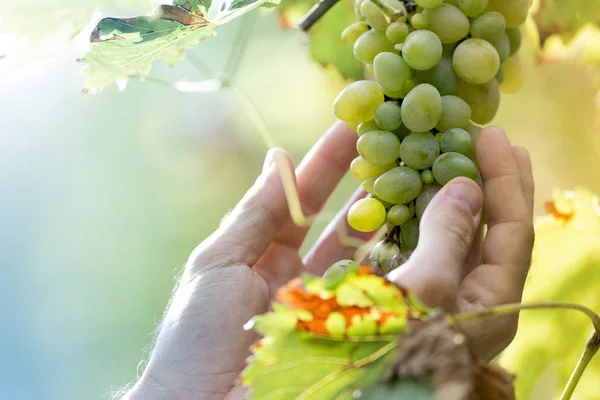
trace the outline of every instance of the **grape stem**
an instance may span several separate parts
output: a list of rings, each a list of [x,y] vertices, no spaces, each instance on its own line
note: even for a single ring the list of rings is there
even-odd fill
[[[589,308],[580,305],[569,303],[546,303],[514,304],[510,304],[484,310],[450,316],[448,318],[449,323],[455,325],[483,318],[501,316],[516,313],[522,310],[533,309],[567,309],[579,311],[589,317],[594,327],[594,331],[591,335],[587,342],[584,350],[575,368],[572,373],[566,386],[559,400],[569,400],[589,363],[596,354],[600,348],[600,316]]]
[[[336,4],[340,0],[322,0],[314,6],[302,19],[297,26],[306,33],[324,14]]]

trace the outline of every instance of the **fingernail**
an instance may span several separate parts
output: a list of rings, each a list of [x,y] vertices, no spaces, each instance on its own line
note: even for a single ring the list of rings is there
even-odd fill
[[[481,213],[483,202],[483,197],[481,191],[475,182],[472,184],[460,181],[451,184],[446,193],[446,196],[466,206],[470,209],[473,216],[476,217]]]
[[[274,159],[274,155],[275,149],[269,149],[265,157],[264,164],[263,162],[262,174],[264,174],[268,171],[270,166],[275,162]]]

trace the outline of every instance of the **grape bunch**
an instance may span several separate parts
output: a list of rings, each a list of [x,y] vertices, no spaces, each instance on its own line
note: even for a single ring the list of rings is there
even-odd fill
[[[359,155],[351,164],[351,172],[370,195],[352,205],[348,215],[348,224],[358,231],[372,232],[387,224],[388,234],[385,240],[374,247],[370,255],[386,271],[393,267],[394,259],[401,251],[414,249],[418,243],[420,219],[433,196],[453,178],[461,176],[480,180],[473,147],[473,137],[494,118],[499,106],[500,92],[513,92],[521,86],[520,65],[517,53],[521,43],[520,25],[526,20],[530,0],[355,0],[355,10],[358,20],[343,31],[342,40],[353,47],[355,56],[375,79],[352,82],[340,93],[334,103],[334,115],[355,128],[359,136],[357,147]]]

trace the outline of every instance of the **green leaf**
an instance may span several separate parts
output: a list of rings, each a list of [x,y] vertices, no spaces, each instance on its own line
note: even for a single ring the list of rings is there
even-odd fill
[[[571,302],[584,305],[600,312],[600,297],[597,292],[600,279],[600,211],[598,197],[583,188],[572,192],[556,192],[554,202],[547,204],[551,214],[536,221],[536,241],[531,269],[524,293],[524,302],[551,301]],[[560,393],[577,361],[592,328],[587,317],[568,311],[525,311],[520,314],[519,328],[516,338],[501,358],[501,364],[517,376],[515,383],[518,399],[534,399],[533,393],[540,391],[536,383],[551,365],[557,365],[553,371],[558,378],[555,392],[543,398],[558,398]],[[584,374],[575,394],[579,400],[593,400],[598,398],[598,383],[600,379],[600,362],[592,362]],[[551,389],[549,384],[544,389]]]
[[[245,0],[242,5],[240,2],[213,4],[219,10],[214,20],[210,20],[207,16],[211,2],[200,0],[176,0],[173,6],[163,5],[158,7],[152,15],[127,18],[104,18],[98,23],[91,36],[90,49],[80,61],[90,64],[83,70],[88,76],[84,91],[95,92],[114,82],[126,80],[134,76],[142,79],[147,76],[154,61],[159,60],[172,66],[181,59],[185,50],[197,44],[202,40],[215,34],[216,26],[227,22],[263,4],[277,2],[277,0]]]
[[[59,31],[66,36],[72,36],[81,31],[90,21],[92,14],[96,11],[105,12],[117,7],[138,9],[143,11],[150,10],[152,6],[151,0],[98,0],[94,1],[66,0],[57,1],[53,0],[29,0],[25,3],[12,0],[0,1],[0,15],[2,19],[1,30],[19,36],[26,36],[34,40],[39,40]]]
[[[396,341],[385,341],[381,340],[353,342],[317,338],[305,332],[294,331],[286,335],[270,336],[261,341],[250,363],[242,375],[243,383],[251,388],[250,399],[275,399],[279,400],[296,399],[319,399],[350,398],[354,391],[374,384],[382,374],[386,366],[395,353]]]
[[[410,380],[402,380],[388,384],[380,384],[366,389],[362,391],[358,399],[363,400],[382,400],[399,399],[422,400],[436,400],[435,394],[436,392],[434,385],[430,383]]]
[[[308,32],[310,41],[309,50],[311,57],[323,66],[334,66],[346,79],[358,80],[363,78],[363,70],[361,64],[354,58],[353,47],[341,41],[341,33],[347,26],[356,21],[356,17],[354,13],[352,0],[341,0],[324,15]],[[294,27],[302,17],[318,1],[288,0],[283,0],[280,9],[281,22],[284,27]]]

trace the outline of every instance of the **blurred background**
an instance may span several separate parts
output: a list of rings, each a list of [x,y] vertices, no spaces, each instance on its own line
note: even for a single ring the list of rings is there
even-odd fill
[[[46,7],[67,9],[91,4],[84,20],[99,20],[91,0],[54,2],[39,1],[39,16],[0,4],[0,187],[0,400],[59,400],[104,399],[136,378],[138,363],[147,357],[155,328],[168,301],[176,277],[191,250],[217,227],[221,218],[232,208],[258,175],[267,149],[246,100],[230,87],[196,94],[177,91],[171,82],[208,78],[197,67],[199,60],[218,76],[243,36],[249,36],[232,80],[235,87],[245,91],[278,145],[290,152],[296,164],[334,121],[331,103],[347,82],[335,68],[324,68],[309,56],[307,36],[296,29],[282,30],[282,18],[273,10],[258,10],[219,28],[218,36],[197,45],[174,69],[157,62],[152,71],[153,80],[132,80],[122,92],[115,85],[96,95],[83,94],[79,43],[85,40],[85,31],[71,42],[61,26],[42,37],[36,29]],[[531,151],[537,185],[536,214],[544,214],[543,202],[551,200],[555,188],[572,189],[581,186],[600,193],[597,99],[593,73],[569,61],[540,64],[530,41],[524,40],[521,56],[524,67],[524,86],[517,94],[504,95],[495,123],[505,128],[513,143],[525,146]],[[506,361],[513,371],[524,371],[519,398],[553,398],[557,393],[535,394],[536,387],[562,386],[590,331],[585,319],[559,312],[554,317],[525,322],[518,346]],[[594,231],[577,253],[554,235],[548,245],[554,253],[545,252],[544,265],[534,266],[560,283],[567,271],[579,280],[536,292],[537,299],[574,300],[592,307],[600,306],[600,296],[592,284],[600,281],[595,242],[600,236]],[[358,185],[350,176],[345,178],[312,230],[303,251],[311,245],[330,218]],[[583,378],[579,399],[599,399],[600,360]],[[131,11],[107,2],[106,15],[131,15]],[[543,349],[530,334],[548,323]],[[566,236],[580,244],[579,233],[581,226]],[[526,368],[528,360],[536,360],[536,367]]]

